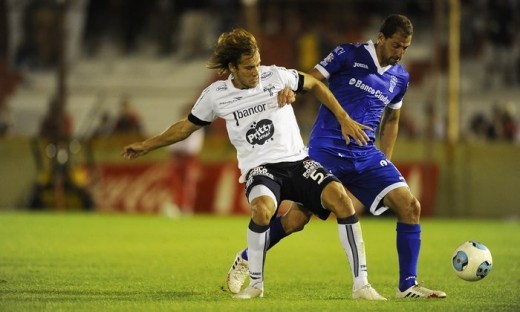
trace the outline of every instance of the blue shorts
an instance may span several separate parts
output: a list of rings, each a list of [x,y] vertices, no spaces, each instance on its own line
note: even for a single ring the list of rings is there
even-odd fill
[[[362,153],[355,156],[349,155],[340,155],[337,153],[332,153],[326,149],[318,148],[314,147],[309,149],[309,156],[319,162],[326,168],[330,170],[355,197],[374,215],[380,215],[389,208],[383,205],[383,199],[390,191],[400,187],[408,187],[404,178],[391,161],[387,159],[385,155],[374,146],[366,146]]]

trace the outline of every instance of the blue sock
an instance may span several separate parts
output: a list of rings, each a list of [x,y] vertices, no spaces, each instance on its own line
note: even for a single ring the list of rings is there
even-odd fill
[[[281,223],[281,216],[277,216],[270,222],[269,226],[270,230],[270,235],[267,250],[268,250],[278,243],[280,240],[287,236],[285,232]],[[241,255],[244,260],[248,260],[247,252],[247,248],[242,251]]]
[[[400,276],[399,283],[399,288],[401,292],[416,284],[417,269],[421,240],[420,238],[421,234],[421,228],[420,224],[407,224],[398,222],[396,227],[397,235],[396,241],[399,264],[399,272]]]

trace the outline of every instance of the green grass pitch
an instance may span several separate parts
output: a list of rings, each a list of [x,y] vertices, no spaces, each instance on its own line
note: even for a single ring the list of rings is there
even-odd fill
[[[428,286],[444,290],[449,296],[443,300],[401,300],[394,298],[398,273],[395,246],[395,222],[393,218],[361,218],[367,252],[370,283],[390,300],[386,302],[355,301],[351,299],[352,280],[346,258],[340,246],[335,221],[312,220],[304,231],[287,238],[269,252],[265,268],[265,298],[243,301],[235,300],[223,290],[225,277],[236,252],[246,244],[247,217],[192,216],[173,219],[157,216],[45,213],[1,213],[0,218],[0,311],[303,311],[520,311],[520,226],[519,221],[423,219],[422,245],[418,279]],[[479,240],[491,250],[494,262],[490,275],[479,282],[466,282],[456,277],[452,270],[450,260],[455,247],[464,240]]]

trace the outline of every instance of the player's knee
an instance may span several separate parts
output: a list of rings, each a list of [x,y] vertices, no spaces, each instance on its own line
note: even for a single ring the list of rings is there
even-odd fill
[[[413,196],[405,206],[401,209],[400,208],[400,213],[398,213],[400,221],[408,223],[416,224],[419,223],[421,211],[421,206],[419,201],[414,197]]]
[[[270,197],[266,196],[260,196],[251,201],[252,218],[255,223],[259,225],[268,225],[275,211],[275,206],[273,201]]]
[[[417,198],[413,197],[410,210],[411,210],[411,215],[412,213],[413,217],[419,219],[421,214],[421,205]]]

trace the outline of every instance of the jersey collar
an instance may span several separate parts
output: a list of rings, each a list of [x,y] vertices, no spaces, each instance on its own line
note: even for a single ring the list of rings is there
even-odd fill
[[[384,67],[381,67],[379,63],[375,49],[375,46],[371,39],[369,40],[365,46],[365,48],[370,54],[373,60],[373,61],[377,68],[378,73],[380,74],[384,74],[392,65],[388,65]]]

